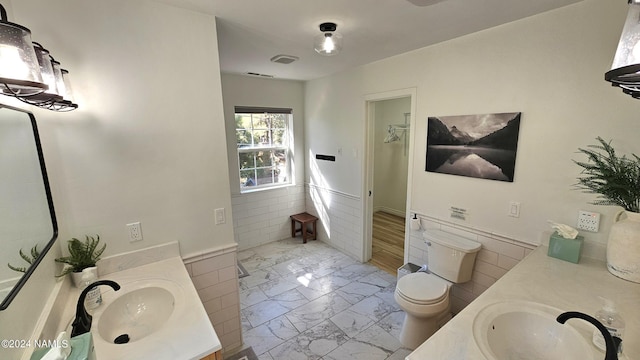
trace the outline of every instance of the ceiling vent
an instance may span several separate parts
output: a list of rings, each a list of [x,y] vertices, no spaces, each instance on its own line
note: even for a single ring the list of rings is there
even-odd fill
[[[443,0],[406,0],[417,6],[419,6],[421,7],[433,5],[440,2],[445,1]]]
[[[247,72],[246,74],[251,76],[262,77],[269,78],[273,78],[274,76],[272,75],[264,74],[253,72]]]
[[[281,54],[275,56],[270,59],[273,62],[283,64],[289,64],[300,59],[298,57],[290,55]]]

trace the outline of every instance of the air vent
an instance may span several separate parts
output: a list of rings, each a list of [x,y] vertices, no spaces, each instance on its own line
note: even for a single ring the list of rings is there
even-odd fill
[[[406,0],[417,6],[423,7],[428,6],[430,6],[440,2],[444,1],[446,0]]]
[[[271,75],[258,73],[252,72],[248,72],[245,74],[253,76],[269,78],[273,78],[275,76]]]
[[[289,64],[300,59],[298,57],[290,55],[281,54],[275,56],[270,59],[273,62],[283,64]]]

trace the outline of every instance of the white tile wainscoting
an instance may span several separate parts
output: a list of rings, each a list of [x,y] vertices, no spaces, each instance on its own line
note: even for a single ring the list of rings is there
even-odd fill
[[[305,195],[304,186],[298,185],[277,188],[232,195],[232,209],[235,240],[240,250],[251,248],[263,244],[272,242],[290,237],[290,222],[289,215],[305,212]]]
[[[307,184],[306,193],[307,212],[316,216],[320,219],[318,225],[318,238],[331,246],[344,252],[354,258],[362,260],[363,249],[362,232],[363,227],[362,212],[362,201],[361,197],[352,195],[311,184]]]
[[[457,313],[465,307],[511,269],[537,246],[513,239],[479,230],[466,227],[423,215],[417,214],[421,221],[422,229],[438,229],[459,235],[482,244],[482,248],[477,256],[471,281],[463,284],[454,284],[451,294],[452,308],[453,313]],[[409,262],[419,265],[428,264],[427,255],[428,249],[421,231],[411,231],[409,235]]]
[[[188,272],[208,315],[211,322],[222,344],[224,353],[232,352],[242,345],[242,338],[240,316],[240,306],[237,263],[237,246],[234,245],[207,251],[194,255],[187,256],[183,259]]]

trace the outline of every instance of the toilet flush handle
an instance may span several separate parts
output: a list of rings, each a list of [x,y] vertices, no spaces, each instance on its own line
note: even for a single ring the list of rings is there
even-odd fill
[[[425,239],[425,243],[427,246],[431,246],[432,245],[430,241],[426,240]]]

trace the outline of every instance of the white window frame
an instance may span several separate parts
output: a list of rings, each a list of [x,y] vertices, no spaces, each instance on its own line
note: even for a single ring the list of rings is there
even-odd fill
[[[242,145],[237,143],[238,179],[241,193],[245,193],[276,188],[293,184],[292,175],[292,158],[291,154],[292,138],[292,118],[293,116],[292,109],[282,108],[251,107],[243,106],[236,106],[234,113],[234,122],[237,115],[249,115],[252,117],[256,115],[279,114],[286,115],[284,133],[282,137],[282,144],[271,144],[272,139],[266,144],[254,144],[255,139],[254,132],[263,131],[271,132],[274,129],[270,126],[267,128],[254,128],[252,119],[250,128],[242,128],[236,127],[235,135],[238,140],[238,131],[249,131],[252,144]],[[261,152],[271,152],[272,164],[267,166],[257,166],[256,157]],[[253,167],[242,168],[241,155],[255,153]],[[271,172],[271,181],[267,183],[260,183],[259,170],[279,170],[277,176],[274,171]],[[248,181],[243,181],[243,172],[254,170],[254,177],[252,177],[253,185],[247,185]],[[284,153],[284,165],[279,165],[273,162],[275,152],[280,152]]]

